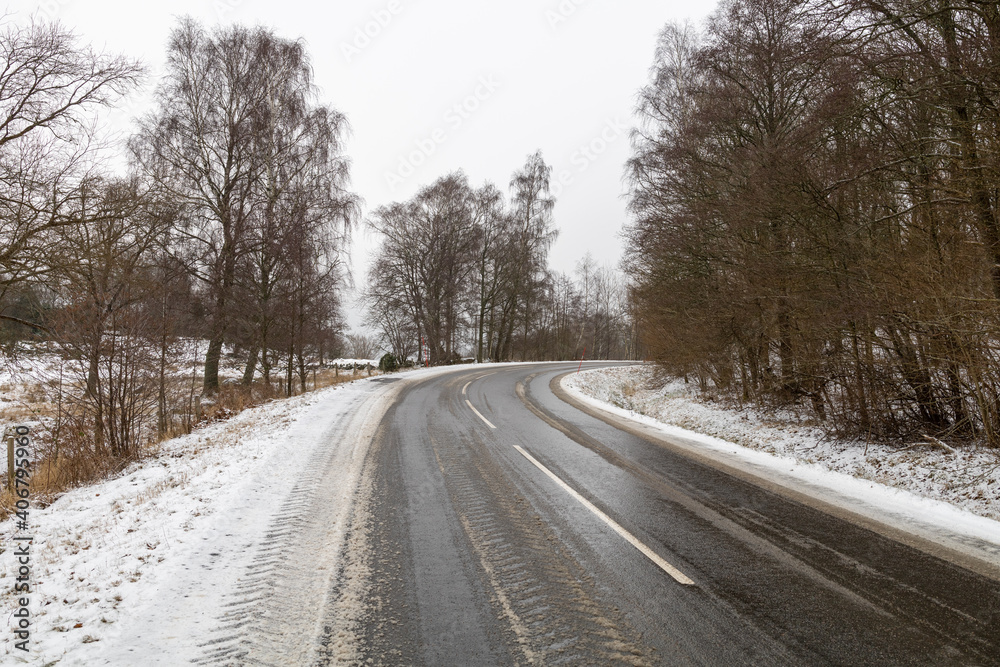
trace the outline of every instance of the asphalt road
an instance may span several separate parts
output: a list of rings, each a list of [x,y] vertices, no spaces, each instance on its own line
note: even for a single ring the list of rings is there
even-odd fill
[[[353,527],[365,548],[352,554],[355,568],[368,580],[363,601],[361,655],[372,664],[479,665],[538,664],[794,665],[811,664],[1000,664],[1000,582],[892,539],[603,421],[564,400],[554,379],[576,367],[553,364],[474,368],[429,379],[404,389],[381,425],[366,463],[374,488],[364,524]]]

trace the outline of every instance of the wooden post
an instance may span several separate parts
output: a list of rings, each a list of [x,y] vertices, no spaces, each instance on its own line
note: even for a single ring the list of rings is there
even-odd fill
[[[7,443],[8,479],[8,489],[12,492],[14,491],[15,483],[15,442],[14,438],[8,438]]]

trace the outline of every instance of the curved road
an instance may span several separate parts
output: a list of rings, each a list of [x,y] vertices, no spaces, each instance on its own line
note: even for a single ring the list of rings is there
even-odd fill
[[[1000,664],[1000,582],[895,541],[634,433],[622,430],[573,405],[558,389],[558,377],[577,368],[567,363],[474,368],[431,378],[404,388],[376,434],[365,466],[374,484],[367,511],[354,527],[348,555],[351,571],[364,573],[366,593],[361,600],[362,657],[373,664],[479,665],[537,664],[768,664]]]

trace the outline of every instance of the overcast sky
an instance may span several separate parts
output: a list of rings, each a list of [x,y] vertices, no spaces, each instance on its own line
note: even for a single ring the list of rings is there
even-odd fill
[[[554,171],[555,221],[561,235],[551,254],[554,269],[569,272],[588,250],[600,263],[617,264],[621,255],[620,231],[626,219],[622,177],[637,90],[646,82],[659,29],[668,21],[690,19],[698,23],[714,8],[715,2],[681,2],[672,0],[338,0],[323,3],[294,0],[180,0],[140,3],[130,0],[29,0],[7,3],[8,11],[22,18],[31,14],[60,21],[97,48],[141,58],[150,70],[149,91],[163,65],[168,34],[179,16],[189,15],[207,25],[236,22],[269,26],[284,38],[305,39],[323,101],[346,113],[352,129],[346,148],[352,163],[352,186],[365,201],[365,214],[382,204],[411,197],[422,186],[451,171],[463,168],[475,187],[490,180],[506,191],[511,173],[539,148]],[[365,265],[375,242],[359,228],[353,251],[356,281],[363,286]],[[143,109],[149,96],[139,92],[118,115],[117,124]]]

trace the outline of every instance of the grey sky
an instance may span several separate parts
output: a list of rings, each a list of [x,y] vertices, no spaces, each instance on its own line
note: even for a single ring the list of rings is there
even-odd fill
[[[618,234],[626,217],[621,178],[636,92],[646,81],[658,31],[668,20],[701,20],[716,3],[642,0],[514,0],[487,2],[471,0],[375,0],[316,3],[293,0],[178,0],[148,3],[120,0],[28,0],[7,3],[9,13],[57,18],[97,48],[142,58],[151,71],[150,90],[163,63],[167,35],[179,16],[188,14],[206,24],[238,22],[270,26],[281,36],[306,40],[323,100],[347,114],[353,131],[347,145],[354,189],[365,199],[365,213],[380,205],[412,196],[417,189],[449,171],[463,168],[475,186],[489,179],[505,190],[510,176],[534,150],[541,149],[558,182],[555,220],[561,235],[550,256],[554,269],[569,272],[588,250],[599,262],[616,264],[622,251]],[[354,250],[355,277],[360,285],[373,240],[359,229]],[[116,125],[144,108],[146,97],[139,93],[115,118]]]

